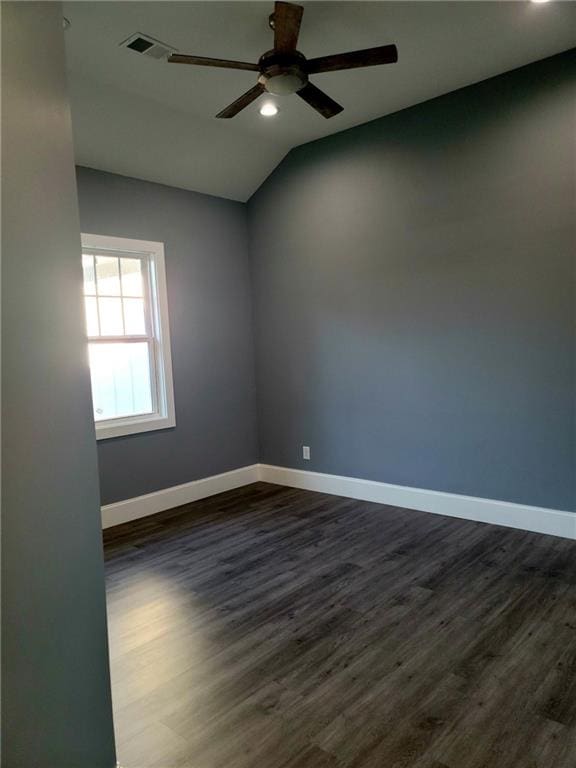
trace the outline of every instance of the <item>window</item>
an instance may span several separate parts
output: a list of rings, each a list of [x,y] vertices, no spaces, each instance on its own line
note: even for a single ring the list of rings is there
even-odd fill
[[[163,244],[122,238],[82,234],[82,255],[84,295],[93,405],[97,440],[175,426],[174,405]]]

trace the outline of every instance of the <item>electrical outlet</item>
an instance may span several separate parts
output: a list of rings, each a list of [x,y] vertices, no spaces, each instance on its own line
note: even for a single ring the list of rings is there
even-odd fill
[[[308,446],[302,446],[302,456],[304,460],[310,460],[310,447]]]

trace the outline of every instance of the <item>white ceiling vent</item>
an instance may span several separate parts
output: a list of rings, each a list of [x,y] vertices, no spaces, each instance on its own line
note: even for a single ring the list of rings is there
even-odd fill
[[[127,48],[139,54],[151,57],[155,59],[163,59],[174,53],[176,49],[162,42],[142,33],[135,33],[120,43],[120,46]]]

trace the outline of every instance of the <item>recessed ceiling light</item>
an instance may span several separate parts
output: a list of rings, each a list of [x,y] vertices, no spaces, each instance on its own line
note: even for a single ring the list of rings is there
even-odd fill
[[[546,3],[550,1],[548,0],[531,0],[531,2],[538,4]]]
[[[278,107],[274,103],[270,102],[266,102],[259,110],[261,115],[268,117],[274,116],[279,112]]]

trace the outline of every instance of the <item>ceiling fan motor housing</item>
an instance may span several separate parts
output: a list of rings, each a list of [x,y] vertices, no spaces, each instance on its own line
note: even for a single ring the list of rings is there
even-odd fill
[[[260,76],[259,83],[270,93],[274,95],[288,95],[299,91],[308,83],[308,76],[305,70],[305,57],[297,51],[287,53],[275,51],[269,51],[262,56],[259,61]]]

